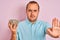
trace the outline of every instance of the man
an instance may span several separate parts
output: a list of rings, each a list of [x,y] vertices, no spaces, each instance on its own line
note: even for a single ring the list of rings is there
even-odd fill
[[[60,29],[60,23],[58,19],[56,18],[55,17],[52,21],[52,28],[49,23],[42,21],[38,21],[37,19],[39,12],[39,8],[40,8],[39,4],[35,1],[31,1],[27,4],[26,9],[27,19],[21,22],[20,21],[17,27],[17,31],[16,28],[12,28],[13,27],[16,27],[16,24],[14,24],[14,26],[9,22],[8,25],[10,28],[11,26],[10,30],[11,28],[12,35],[11,40],[45,40],[45,35],[47,34],[51,36],[51,37],[58,38],[60,34],[59,35]]]

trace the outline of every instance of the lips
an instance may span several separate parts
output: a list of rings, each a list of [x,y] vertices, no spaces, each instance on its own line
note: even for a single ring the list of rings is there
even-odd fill
[[[30,15],[31,19],[32,18],[36,17],[34,15]]]

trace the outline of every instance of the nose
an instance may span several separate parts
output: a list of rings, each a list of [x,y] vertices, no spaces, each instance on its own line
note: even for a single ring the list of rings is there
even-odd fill
[[[35,12],[32,10],[31,13],[31,15]]]

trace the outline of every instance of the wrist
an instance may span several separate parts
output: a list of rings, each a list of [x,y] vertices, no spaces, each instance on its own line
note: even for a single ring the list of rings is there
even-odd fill
[[[12,33],[11,36],[11,40],[16,40],[16,33]]]
[[[12,37],[16,37],[16,33],[12,33]]]
[[[12,34],[16,34],[16,32],[12,32]]]

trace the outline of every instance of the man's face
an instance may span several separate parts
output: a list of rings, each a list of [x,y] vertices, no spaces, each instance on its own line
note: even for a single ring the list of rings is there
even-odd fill
[[[33,22],[36,21],[39,13],[38,5],[36,4],[29,4],[27,10],[26,9],[27,17],[29,20],[29,21]]]

